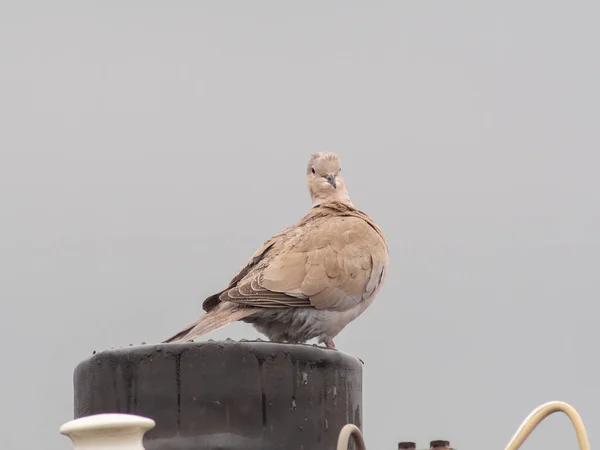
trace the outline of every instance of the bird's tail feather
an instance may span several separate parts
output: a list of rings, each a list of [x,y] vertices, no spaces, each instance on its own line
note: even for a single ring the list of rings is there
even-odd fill
[[[225,303],[221,303],[220,305],[205,314],[193,323],[175,335],[162,342],[164,343],[193,341],[195,338],[216,330],[236,321],[240,320],[256,312],[255,308],[249,308],[247,307],[241,308],[235,305]]]

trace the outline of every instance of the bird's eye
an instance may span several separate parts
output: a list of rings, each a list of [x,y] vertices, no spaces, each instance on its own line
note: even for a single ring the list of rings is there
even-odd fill
[[[341,173],[342,168],[340,166],[338,173]]]
[[[316,172],[315,168],[313,167],[311,167],[312,173],[315,174]]]

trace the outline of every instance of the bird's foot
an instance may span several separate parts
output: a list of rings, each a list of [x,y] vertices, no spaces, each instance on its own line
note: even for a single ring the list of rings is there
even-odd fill
[[[333,340],[329,341],[328,341],[325,343],[327,348],[332,349],[336,349],[335,343],[334,343]]]

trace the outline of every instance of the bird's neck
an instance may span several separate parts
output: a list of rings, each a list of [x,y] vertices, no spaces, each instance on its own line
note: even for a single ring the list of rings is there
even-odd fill
[[[311,195],[312,201],[312,206],[315,207],[315,206],[329,202],[336,201],[346,204],[354,208],[354,206],[351,201],[348,193],[345,188],[339,188],[333,192],[329,192],[325,194],[317,194]]]

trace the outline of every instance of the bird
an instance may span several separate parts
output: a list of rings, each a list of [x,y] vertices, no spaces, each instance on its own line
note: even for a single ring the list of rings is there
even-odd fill
[[[224,289],[206,298],[202,304],[205,314],[176,334],[167,339],[162,343],[187,342],[237,321],[247,322],[273,342],[299,344],[315,339],[327,348],[336,349],[334,338],[351,322],[363,313],[373,302],[386,279],[389,257],[387,241],[380,227],[365,213],[355,207],[350,199],[345,181],[341,175],[341,162],[337,154],[330,152],[311,153],[306,170],[306,182],[312,203],[311,208],[299,221],[264,242],[231,280]]]

